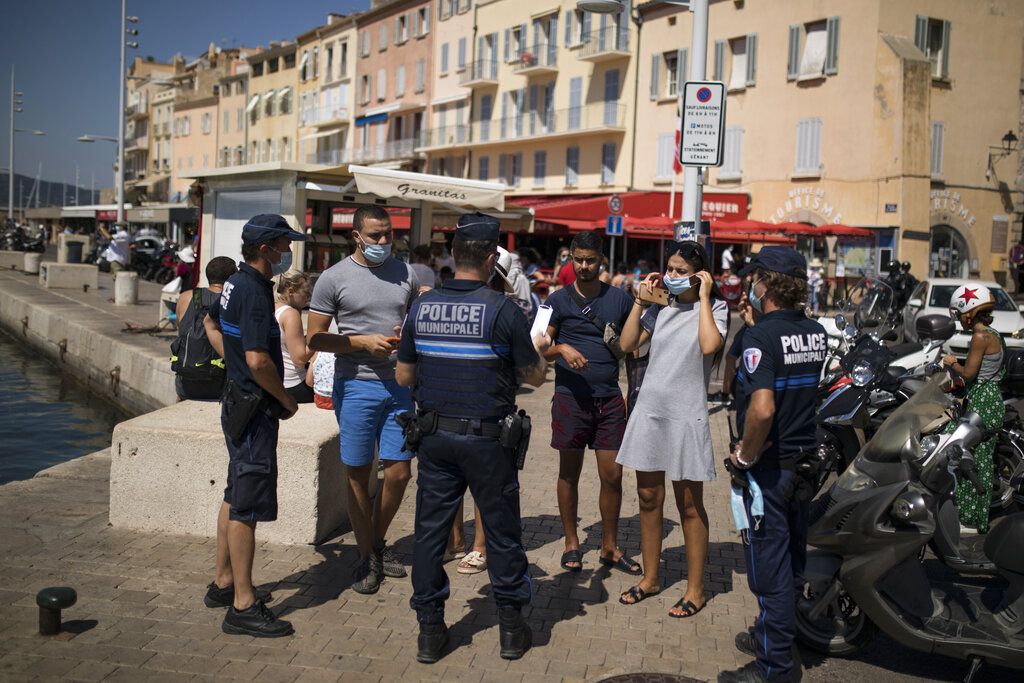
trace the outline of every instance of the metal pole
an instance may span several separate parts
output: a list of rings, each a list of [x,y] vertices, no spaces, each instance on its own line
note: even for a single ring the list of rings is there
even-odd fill
[[[705,79],[706,73],[708,27],[708,0],[691,0],[690,5],[693,16],[689,81],[701,81]],[[696,234],[701,234],[702,180],[702,168],[687,165],[684,169],[684,184],[682,202],[682,222],[693,222]],[[680,110],[682,110],[682,88],[680,88]],[[677,230],[676,240],[681,236]]]
[[[13,219],[14,173],[15,121],[15,67],[12,63],[11,70],[10,93],[9,147],[8,184],[8,219]]]
[[[125,67],[126,51],[126,0],[121,0],[121,18],[119,42],[120,56],[119,87],[119,96],[117,146],[118,161],[116,198],[117,206],[117,225],[124,225],[124,205],[125,193],[124,170],[125,159],[124,154],[125,103],[126,77]]]
[[[78,206],[80,202],[80,183],[79,166],[77,163],[75,166],[75,192],[76,198],[75,205]]]

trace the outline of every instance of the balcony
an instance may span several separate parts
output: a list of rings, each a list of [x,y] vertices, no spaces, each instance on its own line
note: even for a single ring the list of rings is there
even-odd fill
[[[336,106],[326,106],[322,107],[299,110],[301,126],[327,127],[333,124],[348,123],[350,116],[349,111],[346,107]]]
[[[578,58],[582,60],[597,63],[626,58],[630,56],[628,36],[628,31],[622,31],[616,26],[610,26],[596,31],[592,31],[589,39],[583,45],[578,54]]]
[[[142,103],[130,105],[126,109],[126,115],[129,120],[132,120],[144,118],[148,116],[148,104],[144,102]]]
[[[495,86],[498,84],[498,62],[494,60],[484,60],[480,59],[468,64],[464,72],[460,75],[459,84],[465,87],[472,87]]]
[[[307,153],[305,161],[310,164],[315,164],[334,167],[350,162],[351,150],[331,149],[326,149],[313,152]]]
[[[416,139],[411,138],[392,141],[378,145],[371,145],[361,149],[345,150],[342,154],[342,163],[356,163],[379,162],[413,158],[416,145]]]
[[[557,73],[557,50],[555,44],[537,43],[531,47],[520,51],[518,60],[512,61],[513,72],[518,75],[531,76]]]
[[[129,153],[137,151],[144,151],[148,149],[148,135],[126,140],[126,145],[125,149],[126,153]]]
[[[471,131],[470,125],[451,125],[443,127],[426,130],[422,130],[418,139],[417,149],[440,148],[468,144]]]

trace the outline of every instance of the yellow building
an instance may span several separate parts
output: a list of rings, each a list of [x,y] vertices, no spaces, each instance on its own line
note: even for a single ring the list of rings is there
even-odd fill
[[[218,94],[218,108],[217,123],[219,127],[217,165],[219,167],[240,165],[246,163],[248,147],[248,118],[245,110],[249,99],[248,94],[249,65],[245,57],[239,56],[229,66],[229,72],[220,78]]]
[[[466,175],[467,150],[463,147],[469,140],[469,120],[471,89],[464,84],[471,68],[474,18],[471,0],[438,0],[437,5],[437,19],[432,48],[433,69],[430,106],[427,114],[429,125],[422,131],[417,144],[420,149],[450,145],[456,146],[451,154],[446,154],[441,151],[431,154],[426,170],[434,174],[462,177]]]
[[[156,131],[159,124],[153,117],[152,97],[167,87],[160,84],[173,74],[173,64],[161,63],[136,57],[128,70],[126,100],[125,137],[125,182],[129,201],[137,202],[155,197],[159,200],[160,160],[164,152],[162,146],[158,151]],[[154,167],[149,166],[151,155],[156,163]],[[166,198],[166,187],[162,187],[164,194]]]
[[[282,161],[295,161],[295,137],[298,129],[295,111],[295,95],[298,78],[296,44],[291,42],[277,43],[272,42],[269,49],[247,57],[249,65],[249,100],[245,109],[249,124],[248,163],[260,163]]]
[[[298,161],[335,166],[342,164],[345,152],[351,148],[350,131],[355,102],[353,79],[355,72],[355,15],[332,14],[327,15],[327,23],[297,37],[298,71],[298,93],[296,102],[299,146]]]
[[[1019,153],[1000,150],[1008,131],[1022,138],[1021,92],[1024,4],[1016,0],[993,0],[983,3],[960,0],[861,0],[794,0],[771,3],[712,1],[709,22],[708,79],[725,81],[728,91],[723,166],[710,169],[705,190],[749,194],[750,218],[775,224],[845,225],[871,229],[870,238],[799,238],[798,246],[808,254],[830,261],[830,274],[872,273],[892,259],[909,260],[916,275],[1006,279],[1009,238],[1020,234],[1021,171]],[[662,188],[672,181],[678,83],[687,76],[692,14],[657,2],[641,6],[640,71],[634,176],[637,188]]]

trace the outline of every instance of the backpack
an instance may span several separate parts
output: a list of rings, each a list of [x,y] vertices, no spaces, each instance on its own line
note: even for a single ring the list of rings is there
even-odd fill
[[[185,380],[223,380],[225,376],[225,367],[223,359],[219,357],[207,338],[204,321],[209,309],[219,296],[205,288],[195,288],[190,305],[180,321],[178,335],[171,344],[171,369]]]

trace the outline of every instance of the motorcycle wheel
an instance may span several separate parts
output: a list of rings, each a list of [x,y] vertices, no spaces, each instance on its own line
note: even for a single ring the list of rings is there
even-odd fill
[[[1014,439],[1006,435],[1001,430],[993,456],[994,471],[993,484],[994,488],[990,501],[990,517],[1002,513],[1013,513],[1020,503],[1019,496],[1012,488],[1010,482],[1011,477],[1024,459],[1024,444],[1019,443]]]
[[[877,634],[878,628],[845,591],[842,587],[834,600],[817,619],[812,619],[809,613],[817,598],[810,584],[805,584],[803,597],[797,601],[796,614],[796,638],[810,649],[825,655],[836,657],[850,657],[862,650]]]
[[[169,283],[175,276],[173,271],[169,269],[165,268],[158,272],[155,279],[157,283],[161,285],[165,285]]]

